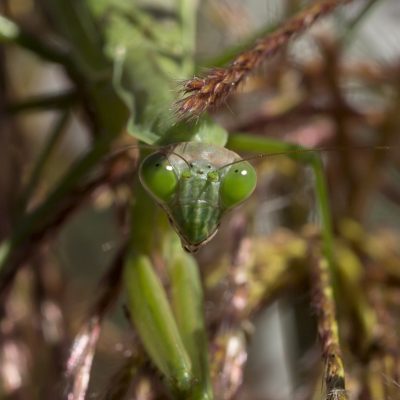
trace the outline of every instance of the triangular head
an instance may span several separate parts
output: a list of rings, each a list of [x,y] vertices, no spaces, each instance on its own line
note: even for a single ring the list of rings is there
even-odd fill
[[[216,233],[223,214],[239,204],[251,195],[256,185],[256,173],[253,167],[246,161],[242,160],[239,155],[225,148],[199,142],[183,142],[165,148],[146,157],[140,165],[140,178],[143,185],[156,201],[167,213],[175,229],[181,238],[184,248],[191,252],[195,251],[210,240]]]

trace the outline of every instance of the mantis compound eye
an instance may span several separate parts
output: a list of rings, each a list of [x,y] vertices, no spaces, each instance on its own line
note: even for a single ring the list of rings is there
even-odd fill
[[[225,208],[230,208],[235,206],[245,200],[251,195],[255,188],[257,179],[256,173],[253,167],[246,161],[242,161],[231,165],[227,173],[223,177],[221,183],[220,194],[222,203]]]
[[[144,187],[159,201],[166,202],[172,197],[175,191],[178,181],[176,174],[173,167],[165,154],[159,153],[153,153],[144,159],[140,167],[140,179]]]

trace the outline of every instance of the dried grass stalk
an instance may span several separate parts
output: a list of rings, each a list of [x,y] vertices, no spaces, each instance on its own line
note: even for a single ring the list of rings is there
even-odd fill
[[[321,342],[323,356],[325,364],[325,374],[326,396],[326,400],[349,400],[345,388],[345,373],[340,349],[338,329],[338,324],[336,318],[336,310],[328,263],[326,259],[322,257],[313,259],[312,268],[313,301],[317,316],[319,337]]]
[[[222,104],[231,93],[235,91],[239,84],[254,70],[264,61],[275,54],[289,42],[289,40],[308,29],[317,19],[330,13],[337,7],[352,0],[326,0],[312,5],[284,23],[278,30],[257,42],[253,48],[238,55],[228,67],[224,68],[212,69],[203,77],[195,77],[184,82],[182,87],[182,91],[185,96],[182,100],[178,101],[176,111],[178,118],[184,119],[198,116],[209,108],[213,108]]]

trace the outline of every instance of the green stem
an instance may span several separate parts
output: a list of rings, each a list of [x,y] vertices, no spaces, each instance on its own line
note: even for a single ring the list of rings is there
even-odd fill
[[[113,140],[124,130],[130,111],[113,86],[112,77],[112,65],[103,55],[99,41],[95,34],[93,20],[84,3],[78,1],[60,0],[56,1],[44,0],[41,3],[53,20],[54,24],[62,35],[69,42],[68,52],[62,52],[36,39],[33,35],[25,33],[13,22],[3,17],[0,18],[0,41],[14,43],[32,51],[43,58],[60,64],[64,66],[78,89],[85,98],[85,103],[90,105],[87,110],[87,115],[92,123],[95,140],[91,150],[73,165],[65,175],[59,184],[36,210],[24,216],[17,223],[11,237],[0,245],[0,294],[4,294],[5,289],[11,284],[26,253],[27,249],[31,248],[37,238],[41,238],[55,223],[59,218],[65,200],[77,186],[78,182],[102,159],[107,152]]]
[[[52,129],[52,131],[49,135],[49,138],[37,160],[32,172],[31,176],[27,185],[21,196],[19,204],[17,208],[18,211],[24,213],[27,205],[38,183],[46,164],[48,161],[54,149],[59,142],[64,132],[64,129],[69,119],[70,115],[69,111],[65,111],[59,118]]]
[[[72,90],[67,90],[67,91],[59,93],[36,96],[31,97],[18,102],[7,104],[7,111],[13,114],[15,114],[26,111],[39,111],[41,110],[46,111],[56,109],[64,109],[72,105],[77,99],[77,95],[76,91]]]
[[[179,11],[181,26],[181,41],[183,48],[183,56],[182,60],[183,68],[182,68],[185,76],[189,76],[193,74],[194,68],[194,64],[193,59],[196,41],[196,28],[197,24],[196,21],[198,4],[198,0],[179,0]]]
[[[76,56],[76,50],[63,51],[36,38],[33,34],[25,32],[14,22],[0,15],[0,42],[13,43],[33,52],[44,59],[62,65],[75,82],[78,89],[83,91],[86,97],[86,103],[91,105],[90,109],[97,113],[96,128],[105,131],[120,132],[127,118],[128,110],[125,104],[112,87],[112,65],[100,55],[94,56],[86,63]],[[68,6],[68,2],[62,1],[52,2],[50,7],[54,12],[54,20],[58,15],[62,22],[62,26],[71,31],[77,30],[85,33],[84,29],[78,29],[82,24],[82,16],[76,19],[72,18],[77,13],[71,12],[63,14],[63,10]],[[86,54],[87,46],[91,41],[74,35],[73,39],[77,42],[70,43],[72,47],[79,49],[79,53],[82,57]],[[67,16],[72,17],[67,21],[63,21]],[[92,50],[92,54],[101,50]],[[86,18],[88,13],[83,13]],[[111,119],[109,115],[114,115]]]
[[[53,221],[57,216],[62,202],[75,186],[104,156],[107,152],[109,148],[111,137],[103,136],[94,144],[93,148],[70,169],[55,189],[38,208],[29,214],[25,215],[17,224],[12,236],[4,241],[0,245],[0,298],[8,286],[13,280],[18,270],[21,260],[17,254],[24,254],[25,248],[36,236],[41,237],[48,227],[52,225]]]
[[[318,154],[314,152],[297,145],[283,142],[263,137],[254,136],[246,134],[235,134],[229,136],[227,147],[235,151],[244,151],[271,154],[283,154],[287,153],[287,156],[309,164],[313,170],[316,182],[316,197],[318,204],[321,223],[324,247],[324,252],[332,268],[334,259],[333,254],[333,234],[332,221],[330,211],[328,191],[322,164]]]
[[[369,0],[364,6],[357,16],[348,24],[347,28],[344,33],[341,40],[344,44],[348,46],[351,42],[351,39],[355,37],[354,33],[358,28],[360,25],[364,20],[370,13],[380,0]]]
[[[319,208],[319,213],[321,220],[324,249],[324,253],[328,260],[331,267],[333,267],[334,262],[333,243],[333,232],[332,219],[330,210],[328,190],[322,163],[321,159],[317,153],[311,153],[311,166],[312,166],[315,178],[316,196]]]
[[[32,34],[24,31],[13,21],[5,17],[0,15],[0,43],[13,43],[33,52],[42,58],[49,61],[61,64],[71,67],[72,63],[68,53],[60,49],[45,43],[37,38]]]
[[[73,58],[81,71],[86,70],[89,75],[94,76],[101,76],[107,69],[109,65],[103,52],[99,33],[96,28],[94,20],[86,3],[79,0],[44,0],[40,3],[55,29],[70,45],[69,49]]]

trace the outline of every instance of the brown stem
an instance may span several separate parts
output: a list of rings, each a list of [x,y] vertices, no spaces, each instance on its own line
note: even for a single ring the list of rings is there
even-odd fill
[[[126,245],[123,245],[117,254],[111,266],[102,279],[100,283],[102,291],[95,301],[90,312],[87,320],[80,330],[74,341],[66,366],[66,373],[67,383],[64,398],[67,400],[84,400],[88,387],[92,363],[101,330],[101,324],[105,315],[108,310],[116,300],[120,291],[124,257],[126,252]]]
[[[312,266],[312,275],[313,301],[317,316],[319,337],[321,342],[323,356],[325,363],[325,369],[326,399],[348,400],[345,388],[345,373],[340,348],[338,330],[338,324],[336,318],[336,310],[328,263],[323,257],[319,256],[313,259]]]

